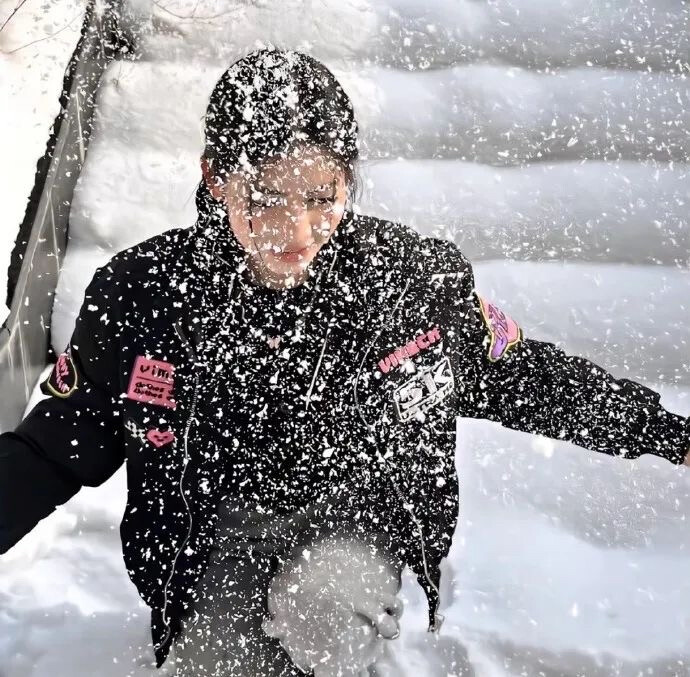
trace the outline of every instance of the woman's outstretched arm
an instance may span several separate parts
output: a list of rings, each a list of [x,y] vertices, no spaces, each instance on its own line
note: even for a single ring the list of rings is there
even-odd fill
[[[660,395],[648,387],[627,378],[616,378],[604,369],[585,358],[569,354],[552,343],[525,337],[520,327],[505,313],[482,297],[476,289],[472,266],[453,244],[438,244],[442,250],[442,266],[449,275],[436,275],[435,286],[442,330],[453,347],[451,353],[459,383],[459,415],[496,421],[509,428],[569,441],[584,448],[630,459],[648,453],[663,457],[675,464],[685,463],[690,449],[690,419],[667,411],[660,404]]]
[[[48,398],[39,402],[13,432],[0,434],[0,553],[6,552],[41,520],[79,491],[82,486],[96,486],[104,482],[120,467],[124,458],[117,392],[117,336],[119,323],[115,287],[111,282],[113,270],[108,266],[99,269],[87,289],[72,337],[66,350],[59,358],[48,379],[41,384],[41,390]]]

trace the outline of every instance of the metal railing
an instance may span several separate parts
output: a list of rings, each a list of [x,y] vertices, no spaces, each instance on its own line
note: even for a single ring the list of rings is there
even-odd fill
[[[8,293],[9,314],[0,331],[0,432],[13,429],[21,419],[37,379],[47,363],[50,355],[50,325],[56,285],[67,242],[70,209],[75,187],[86,158],[98,88],[103,72],[123,44],[117,25],[117,0],[103,3],[91,0],[86,10],[80,39],[66,70],[60,99],[61,109],[55,121],[45,154],[38,162],[34,186],[12,255]]]

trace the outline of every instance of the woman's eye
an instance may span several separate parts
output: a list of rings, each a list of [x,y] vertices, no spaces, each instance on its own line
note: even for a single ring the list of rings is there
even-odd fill
[[[326,197],[312,198],[307,201],[313,203],[322,204],[333,203],[335,200],[335,196],[330,196]]]
[[[266,209],[276,207],[282,207],[286,206],[284,198],[278,196],[274,197],[269,196],[258,199],[250,198],[250,204],[252,209]],[[307,198],[307,203],[309,206],[314,205],[331,204],[335,201],[336,197],[335,195],[331,196]]]
[[[268,197],[260,200],[251,200],[252,207],[257,208],[268,208],[280,206],[284,206],[284,199],[277,197]]]

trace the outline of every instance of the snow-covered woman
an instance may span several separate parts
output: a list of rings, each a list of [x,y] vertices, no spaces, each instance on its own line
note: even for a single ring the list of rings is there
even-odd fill
[[[366,675],[388,641],[399,635],[401,570],[408,565],[428,596],[430,631],[439,631],[440,562],[449,550],[458,517],[458,481],[455,468],[455,421],[458,416],[491,419],[510,428],[569,441],[587,449],[630,459],[652,453],[682,465],[690,447],[690,421],[661,407],[658,393],[540,340],[525,337],[515,320],[476,291],[471,264],[451,241],[421,236],[405,225],[354,212],[359,131],[349,97],[326,67],[307,54],[270,48],[253,51],[234,63],[218,81],[208,104],[195,226],[167,231],[119,253],[94,273],[71,339],[42,388],[46,396],[14,431],[0,435],[0,552],[4,552],[83,486],[101,485],[126,461],[129,498],[120,531],[127,572],[151,610],[153,644],[158,667],[172,651],[179,676]]]

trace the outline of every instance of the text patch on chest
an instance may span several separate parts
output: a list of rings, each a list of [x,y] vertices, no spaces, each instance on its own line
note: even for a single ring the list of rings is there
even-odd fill
[[[393,367],[397,367],[411,357],[428,348],[435,343],[441,340],[440,330],[437,326],[416,337],[403,346],[399,347],[383,359],[378,362],[378,368],[384,374],[389,372]]]
[[[174,373],[174,365],[164,361],[147,358],[143,356],[137,356],[134,365],[130,378],[127,394],[128,398],[142,403],[161,406],[172,409],[176,407],[173,395]]]
[[[424,370],[415,373],[407,382],[395,390],[393,396],[396,414],[401,421],[405,422],[415,417],[423,417],[424,412],[444,399],[453,391],[454,385],[450,362],[447,356]]]

